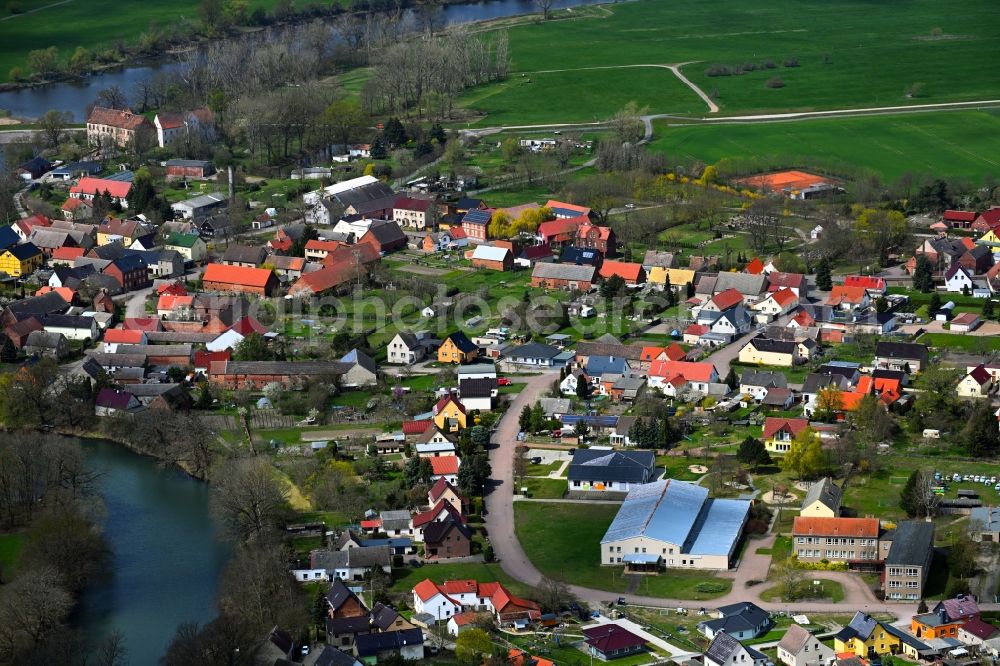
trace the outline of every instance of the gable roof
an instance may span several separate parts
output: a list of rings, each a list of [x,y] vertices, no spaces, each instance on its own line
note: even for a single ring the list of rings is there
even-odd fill
[[[647,372],[650,377],[661,377],[668,378],[680,375],[688,380],[705,383],[711,382],[715,371],[714,364],[707,362],[665,361],[654,361]]]
[[[743,385],[768,388],[773,387],[787,387],[787,378],[783,373],[775,371],[766,371],[749,369],[744,372],[740,378],[740,384]]]
[[[792,341],[780,340],[772,339],[759,336],[749,340],[748,345],[764,353],[787,354],[795,354],[797,347],[796,343]]]
[[[741,273],[723,272],[718,274],[714,281],[714,292],[718,292],[733,288],[737,290],[745,296],[756,296],[762,294],[767,289],[767,276],[762,274],[756,275],[745,273]]]
[[[96,178],[86,177],[81,179],[78,183],[70,188],[70,194],[100,195],[108,192],[113,198],[125,198],[128,194],[131,188],[132,183],[128,181],[122,181]]]
[[[269,269],[234,266],[212,263],[207,265],[202,278],[202,282],[213,282],[240,286],[265,287],[273,277],[273,272]]]
[[[267,257],[266,251],[260,246],[251,246],[235,244],[229,246],[222,257],[224,262],[259,264]]]
[[[389,650],[398,650],[404,647],[423,644],[423,631],[417,627],[398,631],[380,632],[356,635],[355,646],[359,657],[370,657]]]
[[[613,653],[619,650],[629,649],[645,645],[647,640],[629,631],[624,627],[614,624],[602,624],[595,627],[586,628],[582,630],[586,644],[605,654]]]
[[[859,287],[868,290],[873,290],[884,291],[886,287],[885,278],[873,276],[849,275],[844,278],[844,286],[851,287]]]
[[[433,475],[438,476],[457,474],[460,466],[460,460],[457,456],[451,455],[435,456],[430,458]]]
[[[740,304],[743,302],[743,295],[736,289],[730,288],[717,293],[712,297],[711,302],[721,311],[727,310]]]
[[[814,639],[813,634],[797,623],[792,623],[778,644],[778,649],[786,651],[790,654],[797,655],[809,641]]]
[[[544,262],[536,263],[532,272],[532,278],[593,282],[595,277],[596,270],[594,266]]]
[[[87,124],[93,124],[110,126],[122,129],[133,131],[144,125],[149,124],[144,116],[140,114],[136,114],[129,109],[114,109],[105,107],[95,106],[92,110],[87,119]]]
[[[876,346],[875,357],[908,360],[920,360],[922,365],[927,363],[928,356],[928,351],[925,345],[917,343],[893,342],[879,341]]]
[[[457,348],[464,353],[470,353],[478,350],[478,346],[473,343],[462,331],[457,331],[448,335],[445,340],[450,340],[455,346]]]
[[[933,546],[934,534],[934,524],[928,522],[909,520],[898,523],[892,539],[892,545],[885,561],[886,565],[923,565],[926,561],[928,553]]]
[[[456,520],[451,516],[442,521],[436,521],[432,522],[425,527],[423,531],[423,539],[425,543],[439,543],[453,528],[467,540],[472,538],[471,530],[467,526]]]
[[[861,304],[867,297],[867,290],[863,287],[855,287],[840,285],[835,285],[831,291],[825,304],[833,306],[843,304]]]
[[[641,264],[637,263],[607,260],[602,263],[600,270],[601,277],[606,279],[617,275],[627,281],[635,282],[639,281],[642,277],[644,270]]]
[[[722,631],[716,634],[705,653],[705,657],[717,664],[728,664],[736,655],[745,650],[753,660],[766,659],[764,655],[752,648],[744,645],[725,631]]]
[[[978,618],[974,617],[965,622],[962,626],[962,630],[984,640],[992,637],[998,633],[998,629],[993,625]]]
[[[510,249],[503,247],[499,247],[481,244],[476,247],[471,258],[472,260],[495,261],[502,262],[510,255]]]
[[[762,438],[766,440],[769,439],[779,432],[785,431],[790,433],[793,437],[809,426],[808,420],[804,418],[766,417],[764,422]]]
[[[715,633],[721,631],[732,633],[748,631],[755,631],[765,625],[771,617],[768,613],[752,602],[742,602],[717,608],[722,617],[701,623]]]
[[[834,483],[830,477],[826,477],[821,480],[810,485],[801,506],[806,507],[818,501],[831,510],[836,514],[840,509],[842,498],[842,489]]]

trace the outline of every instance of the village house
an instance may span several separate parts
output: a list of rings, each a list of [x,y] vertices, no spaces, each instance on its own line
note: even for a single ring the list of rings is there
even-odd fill
[[[257,268],[261,266],[268,257],[266,250],[261,246],[250,246],[238,244],[228,245],[220,263],[230,266],[237,266],[249,268]]]
[[[283,362],[261,361],[243,362],[229,361],[224,363],[212,363],[209,372],[209,381],[214,384],[231,389],[241,389],[260,390],[269,384],[274,383],[286,388],[300,387],[303,382],[312,377],[341,375],[350,369],[349,364],[336,361],[287,361]]]
[[[469,557],[472,553],[472,532],[467,526],[451,517],[449,520],[431,522],[423,529],[423,534],[425,557],[429,559],[444,559],[460,557]]]
[[[213,291],[227,293],[243,293],[264,296],[274,295],[278,287],[278,279],[270,269],[250,268],[211,263],[207,265],[202,278],[202,286],[205,291]]]
[[[404,249],[407,245],[407,236],[395,221],[374,221],[368,230],[358,238],[357,245],[369,245],[375,252],[381,255]]]
[[[832,666],[836,659],[834,650],[802,626],[792,623],[778,644],[777,649],[778,661],[786,666]]]
[[[467,411],[463,403],[452,393],[441,398],[435,405],[433,409],[433,420],[436,427],[443,432],[448,433],[460,431],[468,427],[467,418]]]
[[[970,293],[974,287],[975,283],[971,273],[960,265],[954,264],[945,274],[945,284],[947,292],[956,293]]]
[[[585,292],[590,291],[596,279],[596,270],[594,266],[578,265],[557,263],[537,262],[534,267],[531,278],[532,287],[544,289],[559,289]]]
[[[167,160],[165,164],[166,172],[166,180],[170,181],[175,180],[204,180],[215,174],[215,169],[212,162],[204,160],[176,159]]]
[[[697,626],[699,632],[711,639],[722,631],[737,639],[742,640],[756,638],[769,631],[773,623],[770,614],[751,602],[742,602],[718,607],[716,618],[699,622]]]
[[[711,384],[717,383],[719,379],[717,371],[712,363],[679,361],[655,361],[650,366],[647,377],[649,387],[659,389],[667,396],[676,397],[686,391],[696,391],[707,396]]]
[[[489,225],[492,218],[493,211],[488,209],[476,209],[468,211],[462,218],[461,227],[470,243],[486,243],[489,239]]]
[[[604,661],[608,661],[642,653],[646,651],[647,639],[637,635],[624,627],[614,624],[600,624],[600,625],[583,629],[584,642],[588,647],[591,654]]]
[[[123,147],[134,141],[137,134],[143,131],[153,132],[152,126],[144,115],[134,113],[129,109],[121,110],[95,106],[90,113],[87,119],[87,137],[89,145],[100,147]]]
[[[165,148],[176,139],[190,135],[195,135],[205,141],[211,141],[215,139],[215,126],[213,112],[206,106],[183,113],[161,112],[154,117],[153,124],[156,130],[158,147]]]
[[[878,539],[881,533],[878,519],[872,518],[811,517],[800,515],[794,518],[792,533],[794,553],[799,561],[806,562],[833,561],[846,563],[850,566],[873,569],[883,558]]]
[[[219,210],[226,207],[229,198],[221,192],[212,192],[171,204],[171,208],[176,216],[188,220],[199,221]],[[203,235],[214,237],[220,235],[214,227],[210,230],[203,226]]]
[[[848,653],[862,657],[873,657],[886,654],[895,654],[901,651],[901,639],[902,631],[887,622],[883,623],[858,610],[848,625],[840,630],[834,637],[834,650],[838,655]]]
[[[928,364],[928,351],[926,345],[914,343],[879,341],[876,346],[874,364],[876,368],[895,370],[900,370],[912,374],[918,373]]]
[[[448,335],[442,342],[438,349],[437,359],[439,363],[445,363],[460,364],[473,362],[479,356],[479,347],[472,342],[462,331],[457,331]]]
[[[934,534],[934,524],[921,521],[903,521],[898,523],[892,537],[892,544],[885,562],[885,574],[883,580],[883,589],[887,600],[913,601],[922,599],[933,556]]]
[[[658,266],[647,267],[643,264],[647,272],[647,282],[653,284],[655,288],[662,290],[669,284],[672,291],[679,292],[686,289],[696,278],[696,272],[690,269],[662,267]]]
[[[592,448],[590,449],[577,449],[573,454],[573,458],[568,470],[569,490],[574,491],[599,492],[628,492],[631,488],[651,482],[655,466],[655,457],[652,451],[644,450],[620,451]]]
[[[462,611],[484,611],[493,614],[497,621],[505,624],[523,621],[537,621],[542,614],[537,603],[514,596],[499,583],[493,582],[480,583],[474,580],[454,580],[436,584],[429,579],[425,579],[412,588],[414,612],[428,615],[438,622],[443,622]]]
[[[775,340],[759,336],[752,339],[739,351],[739,363],[784,367],[792,367],[800,360],[799,347],[795,342],[783,340]]]
[[[627,286],[637,286],[645,283],[646,279],[645,271],[641,264],[636,263],[606,260],[601,264],[599,275],[606,280],[614,276],[622,278]]]
[[[586,223],[580,225],[576,230],[574,240],[574,245],[579,248],[583,248],[599,250],[605,257],[617,255],[617,242],[614,231],[610,227],[593,225],[593,224]]]
[[[991,374],[987,371],[983,365],[979,365],[968,372],[959,382],[956,388],[956,392],[960,397],[967,398],[989,398],[993,392],[995,387]]]
[[[767,417],[764,422],[762,437],[766,449],[771,453],[777,453],[784,454],[790,449],[792,440],[802,431],[809,427],[808,419],[801,418]]]
[[[433,201],[402,196],[393,202],[392,219],[403,227],[420,230],[428,228],[428,213],[435,205]]]
[[[132,183],[128,181],[86,177],[80,180],[70,188],[70,198],[80,199],[91,202],[96,196],[108,195],[113,203],[117,204],[124,208],[128,208],[127,196],[131,188]]]
[[[799,298],[791,289],[783,288],[781,290],[769,293],[767,297],[755,304],[752,308],[757,314],[757,320],[761,323],[768,323],[781,316],[790,312],[798,306],[799,302]]]
[[[70,351],[66,337],[62,333],[42,330],[35,330],[28,334],[21,348],[27,357],[48,357],[58,361],[68,356]]]
[[[830,477],[825,478],[810,485],[801,505],[800,516],[807,517],[834,518],[839,516],[842,498],[842,489],[836,485]]]
[[[703,660],[704,666],[732,666],[736,664],[743,666],[764,666],[768,663],[769,658],[752,647],[743,645],[740,641],[723,631],[716,634],[705,653]]]
[[[514,261],[513,255],[509,249],[504,247],[498,247],[482,244],[476,247],[471,256],[471,263],[473,267],[492,270],[503,271],[509,271],[513,269]]]
[[[186,263],[195,262],[199,262],[205,259],[207,255],[207,246],[200,236],[195,234],[172,233],[164,240],[164,248],[178,252],[183,258]]]
[[[495,379],[466,379],[459,381],[459,395],[463,405],[469,410],[485,412],[491,411],[498,394],[497,383]]]
[[[426,355],[427,350],[426,346],[421,344],[416,335],[407,331],[399,331],[387,345],[387,362],[390,364],[411,365],[424,359]]]
[[[102,388],[98,393],[95,400],[95,415],[100,417],[109,416],[113,416],[134,411],[140,408],[140,404],[137,398],[129,392],[110,388]]]
[[[824,304],[842,311],[852,311],[867,309],[871,304],[871,299],[867,290],[863,287],[851,287],[835,284]]]
[[[776,388],[787,388],[787,378],[783,373],[774,371],[768,371],[746,370],[741,376],[739,389],[741,394],[748,396],[757,401],[763,400],[771,389]]]
[[[44,256],[41,250],[31,242],[16,244],[8,247],[0,253],[0,271],[11,277],[19,278],[29,275],[42,266]]]

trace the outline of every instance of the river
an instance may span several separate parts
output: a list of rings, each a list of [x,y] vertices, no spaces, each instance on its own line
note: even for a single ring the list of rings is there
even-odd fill
[[[104,473],[99,485],[106,507],[105,535],[113,552],[113,574],[83,594],[73,622],[96,644],[115,629],[124,635],[131,666],[155,666],[171,640],[178,624],[189,621],[206,622],[215,617],[219,575],[231,552],[229,546],[217,539],[215,527],[209,516],[209,486],[174,469],[159,467],[153,460],[130,452],[121,445],[101,440],[83,440],[90,464]]]
[[[137,84],[159,72],[168,73],[180,66],[176,61],[165,61],[154,65],[118,68],[77,80],[9,91],[0,93],[0,109],[9,110],[14,117],[37,118],[52,109],[68,112],[73,116],[75,122],[83,122],[86,106],[95,100],[99,91],[116,85],[130,95]],[[444,26],[489,20],[525,14],[538,11],[533,0],[492,0],[488,2],[444,5],[439,11],[441,15],[439,24]],[[608,0],[554,0],[553,9],[558,9],[591,4],[598,4]],[[412,9],[407,11],[407,21],[413,21]]]

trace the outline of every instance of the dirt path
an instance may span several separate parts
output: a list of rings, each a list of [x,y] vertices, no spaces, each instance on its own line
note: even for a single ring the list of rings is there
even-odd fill
[[[61,0],[61,1],[26,11],[0,18],[0,21],[7,21],[21,16],[35,13],[58,6],[68,4],[74,0]]]
[[[686,85],[700,97],[709,107],[709,113],[718,113],[720,109],[714,101],[699,87],[684,75],[680,70],[681,67],[688,64],[692,64],[692,61],[668,66],[668,67],[682,83]]]

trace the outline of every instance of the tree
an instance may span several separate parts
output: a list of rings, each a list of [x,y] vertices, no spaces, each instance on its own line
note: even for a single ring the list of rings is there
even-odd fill
[[[254,332],[250,332],[236,346],[233,350],[233,360],[242,361],[264,361],[275,360],[276,356],[274,350],[265,338],[258,333]]]
[[[551,17],[551,11],[554,4],[554,0],[535,0],[535,3],[538,9],[542,12],[542,16],[543,20],[549,20]]]
[[[213,511],[230,534],[241,541],[249,541],[265,535],[278,526],[287,504],[288,488],[286,484],[278,480],[274,470],[266,460],[255,458],[245,458],[226,461],[213,473],[212,500]]]
[[[750,466],[756,471],[762,465],[766,465],[771,464],[772,460],[763,442],[758,439],[751,437],[747,437],[741,443],[736,455],[737,460],[742,463]]]
[[[940,295],[935,290],[931,295],[928,304],[928,311],[929,315],[933,318],[935,312],[940,309],[942,304]]]
[[[153,183],[153,179],[149,169],[145,167],[140,167],[135,173],[131,187],[126,197],[130,210],[141,212],[147,211],[154,201],[156,197],[156,192]]]
[[[519,416],[519,427],[522,432],[531,432],[532,420],[532,410],[531,406],[526,404],[523,408]]]
[[[816,270],[816,280],[817,288],[821,291],[830,291],[832,288],[832,283],[831,272],[829,262],[825,257],[818,262]]]
[[[834,419],[836,414],[843,408],[843,395],[841,390],[835,386],[830,386],[820,390],[817,396],[816,408],[813,416],[818,420],[823,421],[830,421]]]
[[[969,578],[977,572],[976,545],[961,528],[952,528],[949,532],[947,538],[949,546],[948,551],[948,569],[951,574],[959,578]]]
[[[817,476],[825,469],[826,465],[825,453],[822,448],[819,437],[812,429],[807,427],[802,430],[793,438],[789,449],[782,458],[781,465],[782,470],[796,474],[799,479]]]
[[[482,663],[483,657],[492,653],[492,642],[488,633],[481,628],[471,628],[462,632],[455,641],[455,654],[459,661],[470,666],[477,666]]]
[[[641,117],[645,109],[640,110],[635,102],[629,102],[626,106],[617,112],[608,120],[607,125],[619,143],[637,143],[645,137],[646,126]]]
[[[352,138],[356,137],[365,127],[367,123],[367,117],[357,99],[345,98],[333,102],[323,111],[322,122],[336,143],[348,146]]]
[[[58,147],[65,127],[72,121],[71,115],[66,112],[62,112],[53,109],[48,111],[38,120],[39,128],[42,133],[46,147]]]
[[[28,51],[27,62],[29,68],[38,76],[43,77],[58,71],[59,63],[59,53],[55,45],[47,48]]]
[[[954,389],[962,377],[957,370],[940,364],[931,364],[921,369],[921,373],[914,384],[915,388],[920,389],[919,398],[915,402],[910,422],[911,427],[918,431],[926,427],[932,427],[941,430],[947,430],[956,425],[962,413],[962,405]]]
[[[858,403],[856,408],[851,415],[851,422],[858,434],[861,444],[875,445],[883,442],[891,436],[894,426],[894,422],[877,397],[870,394],[864,396]]]
[[[1000,431],[997,427],[997,420],[993,409],[988,400],[978,400],[974,405],[965,426],[962,430],[959,437],[969,454],[975,457],[993,457],[1000,451]]]
[[[121,110],[127,109],[129,104],[127,97],[123,90],[116,84],[97,92],[97,105],[112,109]]]
[[[413,456],[407,460],[403,472],[404,481],[408,487],[430,484],[433,471],[430,461],[426,458],[418,456]]]
[[[584,400],[589,399],[591,392],[591,386],[586,376],[582,373],[577,376],[576,390],[576,394],[579,399]]]
[[[913,276],[913,287],[918,290],[925,293],[931,292],[934,288],[933,267],[929,259],[923,254],[917,256]]]
[[[775,566],[774,569],[775,578],[778,582],[778,587],[781,598],[785,601],[794,601],[798,599],[802,593],[804,572],[800,569],[792,562],[786,559]]]
[[[483,496],[485,486],[491,475],[491,469],[486,452],[480,452],[467,457],[462,463],[458,472],[458,485],[460,490],[468,496]]]
[[[917,610],[917,614],[923,614],[928,612],[928,605],[924,599],[920,599]]]
[[[478,450],[483,450],[489,445],[490,439],[490,434],[488,429],[481,425],[477,425],[470,429],[470,439],[473,446]]]
[[[887,299],[883,296],[879,296],[875,301],[875,309],[877,313],[884,313],[888,311],[889,307],[889,303]]]
[[[394,148],[406,144],[408,140],[408,136],[404,127],[398,118],[392,117],[386,123],[383,131],[383,135],[390,148]]]
[[[621,276],[614,274],[603,282],[600,289],[601,296],[607,299],[611,299],[622,294],[626,288],[626,282]]]
[[[224,617],[239,617],[258,632],[264,633],[277,625],[295,635],[310,625],[308,593],[299,585],[289,570],[288,562],[295,555],[278,541],[264,541],[238,545],[232,559],[226,566],[221,576],[219,588],[219,610]]]
[[[854,228],[855,238],[860,248],[867,253],[869,258],[881,265],[886,265],[890,252],[906,245],[909,238],[909,228],[905,216],[900,211],[868,208],[861,211],[856,220]]]
[[[995,315],[995,309],[993,299],[987,298],[984,302],[982,310],[982,316],[983,320],[992,320]]]
[[[931,474],[923,470],[917,469],[912,472],[900,494],[900,508],[909,516],[913,518],[922,518],[934,515],[939,501],[939,496],[933,492],[934,480]]]
[[[558,614],[576,600],[565,583],[545,577],[543,577],[536,590],[534,598],[541,607],[542,612],[554,613]]]

